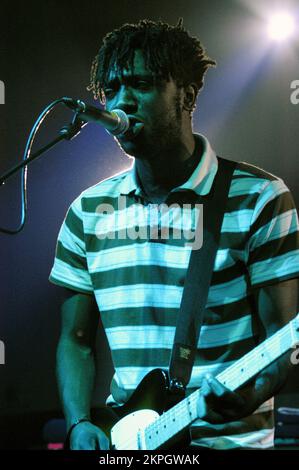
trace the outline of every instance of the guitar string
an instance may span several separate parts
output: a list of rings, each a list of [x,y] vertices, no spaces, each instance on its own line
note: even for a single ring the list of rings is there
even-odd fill
[[[181,419],[183,413],[183,418],[184,416],[186,421],[186,410],[185,408],[186,402],[181,402],[183,403],[178,405],[174,413],[173,410],[171,413],[172,417],[175,413],[177,419]],[[162,425],[164,421],[165,424],[165,418],[167,418],[168,417],[164,415],[163,417],[160,422],[161,423],[156,422],[151,424],[151,429],[150,427],[149,431],[155,431],[158,425]],[[197,399],[197,395],[193,395],[195,396],[193,398],[191,394],[191,399],[189,398],[191,400],[191,404],[195,405],[194,404],[194,401],[195,403]],[[281,335],[282,337],[286,335]],[[277,336],[275,339],[277,340]],[[252,358],[253,359],[254,359],[253,355]],[[188,425],[188,421],[187,419],[187,423]]]
[[[186,406],[188,398],[189,400],[189,404],[194,405],[197,399],[197,393],[189,395],[189,397],[181,402],[172,409],[165,413],[152,423],[145,428],[145,435],[151,433],[153,438],[152,444],[154,444],[154,441],[162,438],[161,433],[162,426],[166,422],[172,419],[175,414],[175,419],[180,420],[178,423],[179,427],[181,424],[181,419],[182,415],[186,420]],[[259,348],[258,352],[254,350],[256,354],[252,354],[253,350],[249,353],[251,357],[249,359],[253,360],[256,355],[260,356],[259,352],[266,349],[265,343],[261,343],[264,344],[263,348]],[[276,344],[278,338],[275,334],[274,337],[269,338],[266,341],[269,349],[270,338],[272,340],[271,343],[275,342]],[[134,442],[131,439],[126,442],[122,443],[127,445]],[[160,428],[160,435],[155,433],[157,428]],[[281,332],[280,336],[283,340],[284,333],[287,332]],[[171,435],[176,434],[175,430],[173,429]],[[227,368],[224,372],[227,374]],[[240,370],[238,367],[238,374]],[[188,425],[188,419],[186,423]],[[243,359],[246,357],[244,355]],[[249,360],[246,361],[249,362]]]
[[[253,350],[246,354],[242,359],[246,364],[251,363],[259,357],[263,351],[270,352],[266,349],[274,349],[272,345],[279,346],[278,341],[282,342],[286,340],[290,335],[290,324],[286,324],[283,328],[262,343]],[[156,429],[164,424],[165,424],[165,420],[169,420],[171,417],[171,415],[176,415],[177,420],[181,418],[180,414],[181,415],[186,415],[186,408],[185,410],[186,400],[190,399],[192,402],[197,401],[197,394],[198,390],[182,401],[177,405],[163,414],[154,422],[147,426],[145,432],[155,434]],[[234,380],[239,375],[240,371],[240,367],[234,364],[230,366],[218,375],[217,378],[219,380],[221,375],[229,375],[229,369],[233,369],[233,372],[230,373]],[[289,342],[287,342],[288,348],[285,350],[289,349]],[[260,366],[260,370],[265,367]],[[246,366],[244,363],[244,369]],[[237,369],[235,372],[234,369]]]
[[[270,349],[274,350],[274,347],[280,347],[280,353],[281,351],[282,343],[284,343],[283,348],[284,351],[290,349],[290,335],[293,342],[294,342],[293,334],[293,328],[298,321],[297,317],[276,333],[269,338],[263,343],[243,357],[245,363],[244,368],[261,356],[262,353],[268,353],[265,357],[266,361],[269,363],[273,361],[267,361],[267,357]],[[226,375],[230,374],[235,381],[236,378],[236,374],[239,378],[240,366],[236,366],[235,363],[224,371],[217,376],[218,379]],[[175,410],[170,412],[172,415],[176,413],[178,419],[182,413],[186,413],[184,400],[181,405],[179,404]],[[155,422],[150,425],[153,431],[154,431],[157,426],[163,423],[164,419],[162,418],[167,418],[166,413],[161,416],[161,423]],[[188,398],[192,400],[193,402],[197,400],[197,394],[192,397],[192,393]],[[246,381],[248,379],[244,380],[238,381],[239,384]],[[261,370],[265,367],[260,365],[259,370]],[[272,358],[270,354],[271,360],[275,360]]]
[[[198,400],[199,390],[198,389],[174,407],[159,416],[154,422],[149,424],[144,430],[145,436],[145,440],[147,440],[146,434],[152,434],[157,441],[161,435],[155,433],[157,430],[163,426],[168,424],[167,421],[173,421],[173,415],[176,415],[175,419],[182,421],[181,417],[186,417],[186,409],[196,406],[197,398]],[[260,357],[263,352],[269,353],[268,349],[274,349],[273,345],[277,347],[282,345],[277,343],[287,342],[284,347],[288,346],[286,350],[290,348],[289,342],[286,341],[291,334],[291,324],[295,322],[298,318],[295,318],[284,327],[244,356],[241,360],[248,364]],[[230,375],[233,381],[240,374],[240,366],[233,364],[215,377],[219,380],[221,380],[221,376]],[[127,445],[134,444],[136,440],[129,438],[121,444]],[[265,366],[260,366],[260,372]],[[170,437],[177,432],[173,432],[169,437]],[[266,356],[265,358],[266,362],[268,362]],[[231,368],[233,372],[229,372]],[[188,425],[189,418],[186,423]],[[245,363],[244,368],[245,370],[246,364]]]
[[[155,434],[155,431],[162,426],[165,422],[173,419],[173,415],[176,415],[176,419],[181,419],[181,415],[186,418],[186,408],[187,400],[189,400],[190,404],[194,406],[194,402],[197,402],[197,397],[199,390],[198,390],[182,401],[180,403],[163,414],[152,423],[151,423],[144,429],[145,435],[151,433],[156,440],[163,436]],[[255,356],[260,356],[260,352],[272,346],[272,343],[277,343],[279,339],[284,340],[285,333],[289,333],[289,325],[287,325],[278,332],[281,334],[276,333],[271,337],[252,351],[251,351],[244,356],[245,362],[252,362]],[[240,369],[234,364],[228,368],[217,376],[218,380],[220,375],[227,374],[230,368],[236,368],[238,369],[234,375],[238,374],[239,376]],[[132,439],[123,442],[126,444],[133,443]],[[175,430],[172,434],[172,435],[176,433]],[[246,357],[247,356],[251,356],[250,358]]]
[[[251,363],[257,359],[262,357],[267,364],[268,360],[268,356],[275,353],[275,348],[280,347],[279,352],[281,349],[282,343],[285,342],[284,347],[290,348],[289,340],[290,334],[289,325],[287,325],[281,329],[279,335],[274,335],[269,338],[251,351],[250,351],[241,358],[241,361],[244,362],[244,372],[247,365]],[[240,366],[238,366],[234,363],[223,371],[216,377],[221,380],[223,376],[228,375],[230,376],[232,381],[236,380],[236,377],[240,377]],[[231,373],[231,369],[235,369]]]

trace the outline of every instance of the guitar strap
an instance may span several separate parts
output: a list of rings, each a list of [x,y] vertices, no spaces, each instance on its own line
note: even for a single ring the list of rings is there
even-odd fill
[[[169,368],[170,384],[170,390],[176,393],[185,389],[190,380],[206,304],[218,246],[222,224],[232,176],[237,163],[218,157],[218,169],[210,193],[206,196],[199,196],[198,203],[202,204],[203,212],[203,243],[201,249],[192,249],[186,276],[180,308],[178,315],[175,335]],[[199,228],[200,217],[198,217],[196,233]]]

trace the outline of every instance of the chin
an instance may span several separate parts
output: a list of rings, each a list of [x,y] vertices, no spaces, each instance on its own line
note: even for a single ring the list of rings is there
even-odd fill
[[[130,140],[114,137],[117,142],[119,146],[123,151],[126,154],[130,156],[134,157],[141,152],[142,154],[142,143],[139,138],[131,139]]]

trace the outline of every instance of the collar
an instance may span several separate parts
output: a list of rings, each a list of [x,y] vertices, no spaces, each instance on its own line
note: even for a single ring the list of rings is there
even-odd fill
[[[193,190],[196,194],[204,196],[209,193],[213,183],[218,167],[218,163],[215,151],[212,148],[207,138],[200,134],[194,134],[196,139],[201,139],[202,143],[203,153],[200,161],[198,165],[187,181],[181,185],[172,189],[171,192],[174,192],[184,190]],[[139,196],[142,196],[142,191],[137,182],[136,171],[134,163],[120,185],[119,190],[121,195],[128,195],[132,193]]]

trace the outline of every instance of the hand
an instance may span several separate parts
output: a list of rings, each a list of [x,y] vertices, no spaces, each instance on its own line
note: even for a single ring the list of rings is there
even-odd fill
[[[197,408],[199,418],[213,424],[219,424],[240,419],[249,415],[257,408],[255,397],[251,390],[247,389],[243,394],[230,391],[216,379],[210,375],[206,375],[202,382]]]
[[[94,425],[90,422],[85,421],[80,423],[72,430],[70,440],[70,450],[108,450],[109,448],[109,440],[105,433],[98,427]]]

